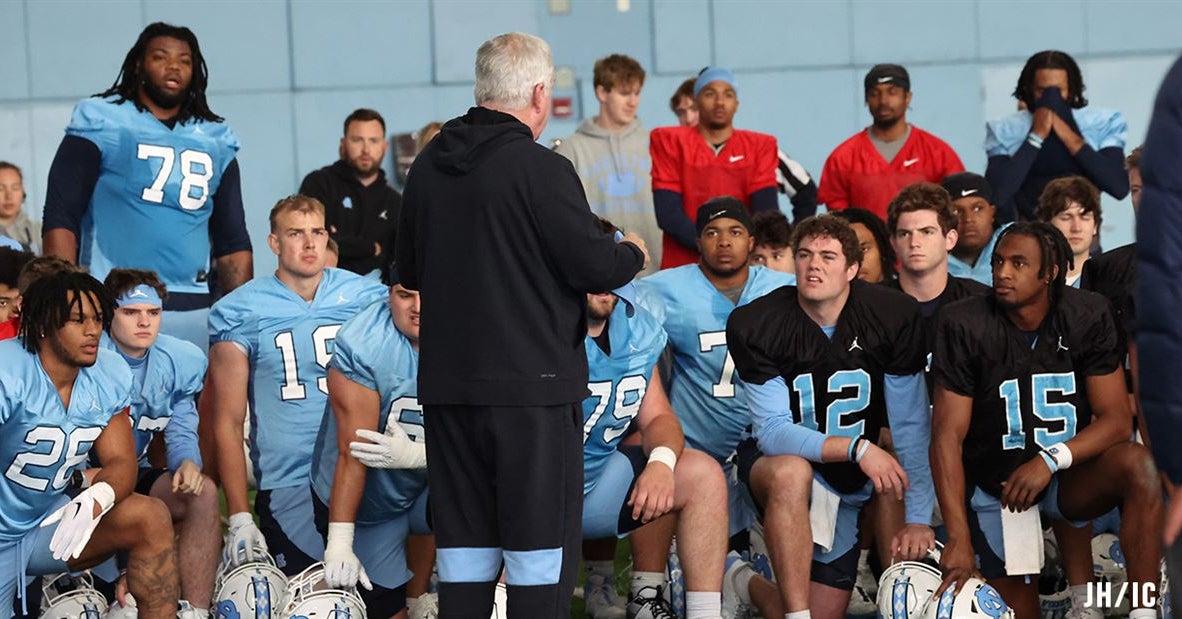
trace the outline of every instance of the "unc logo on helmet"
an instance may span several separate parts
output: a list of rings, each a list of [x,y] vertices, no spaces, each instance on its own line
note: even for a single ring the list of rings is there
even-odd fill
[[[937,569],[925,563],[905,561],[892,565],[885,571],[880,579],[877,600],[879,617],[886,619],[918,619],[921,615],[924,605],[939,587],[942,579]]]
[[[215,619],[272,619],[275,607],[282,602],[281,596],[288,582],[284,576],[268,557],[267,560],[245,563],[236,567],[223,563],[215,583],[214,614]]]
[[[284,619],[366,619],[365,605],[354,589],[336,589],[329,587],[324,578],[324,563],[315,563],[289,581],[286,593],[286,604],[280,616]]]
[[[45,580],[42,589],[41,617],[45,619],[100,619],[108,610],[108,604],[104,596],[94,588],[93,580],[89,572],[84,572],[75,577],[67,573],[59,574]]]
[[[995,589],[978,578],[972,577],[965,582],[959,594],[954,594],[952,588],[947,589],[938,599],[934,598],[928,604],[924,619],[959,619],[977,617],[988,617],[992,619],[1013,619],[1014,614]]]

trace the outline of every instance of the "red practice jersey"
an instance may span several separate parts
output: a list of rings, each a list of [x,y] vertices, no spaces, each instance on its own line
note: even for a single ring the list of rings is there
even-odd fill
[[[935,136],[912,125],[910,136],[893,160],[887,163],[864,130],[846,140],[831,153],[824,166],[818,190],[818,202],[824,203],[829,210],[841,210],[852,206],[870,210],[885,221],[889,203],[903,187],[922,181],[938,183],[949,175],[964,171],[964,166],[954,150],[946,143]]]
[[[0,323],[0,340],[10,339],[15,337],[19,334],[20,319],[15,317]]]
[[[736,130],[717,155],[694,127],[666,127],[652,130],[650,138],[650,150],[652,161],[652,190],[668,190],[682,194],[684,213],[694,222],[699,207],[713,197],[730,196],[739,199],[750,210],[750,195],[758,190],[776,186],[776,172],[778,161],[776,139],[772,136],[750,131]],[[683,246],[669,235],[664,234],[661,269],[698,262],[698,251]]]

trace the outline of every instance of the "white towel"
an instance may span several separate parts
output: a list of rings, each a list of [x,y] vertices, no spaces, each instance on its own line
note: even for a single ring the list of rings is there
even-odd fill
[[[809,513],[813,542],[824,552],[829,552],[833,546],[840,502],[840,496],[826,487],[814,478],[812,485],[812,492]]]
[[[1044,547],[1039,508],[1036,504],[1021,512],[1013,512],[1002,506],[1001,522],[1007,575],[1014,576],[1040,573],[1044,560]]]

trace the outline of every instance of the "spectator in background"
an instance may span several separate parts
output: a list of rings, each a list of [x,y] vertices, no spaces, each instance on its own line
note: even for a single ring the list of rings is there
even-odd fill
[[[23,248],[34,253],[39,253],[41,241],[41,222],[31,220],[22,208],[26,197],[23,185],[23,174],[19,167],[6,161],[0,161],[0,236],[5,236],[14,240],[21,244]]]
[[[892,281],[897,278],[895,253],[891,244],[884,220],[868,210],[860,208],[848,208],[833,214],[849,222],[858,239],[862,255],[858,278],[868,283],[875,284]]]
[[[612,222],[623,230],[637,233],[650,249],[652,260],[640,275],[649,275],[657,271],[660,265],[662,234],[654,212],[650,172],[649,135],[636,116],[646,72],[635,59],[624,55],[613,54],[596,61],[593,74],[595,94],[600,106],[598,114],[581,122],[576,133],[561,141],[555,151],[570,159],[581,181],[590,207],[593,213]]]
[[[1139,211],[1143,184],[1140,168],[1141,153],[1142,147],[1138,146],[1129,154],[1125,161],[1125,164],[1128,175],[1130,190],[1129,194],[1135,213]]]
[[[685,127],[697,127],[699,117],[694,96],[694,85],[697,78],[689,78],[681,83],[670,99],[670,108],[678,120],[678,126]]]
[[[0,246],[0,324],[6,323],[12,317],[19,314],[20,292],[18,286],[19,274],[26,263],[34,257],[31,253]]]
[[[306,175],[300,187],[300,194],[316,198],[324,205],[328,230],[340,248],[339,267],[377,280],[392,258],[396,228],[402,198],[387,182],[381,166],[387,146],[385,135],[386,126],[383,117],[375,110],[362,108],[354,111],[345,119],[343,133],[339,147],[339,161]]]
[[[822,173],[818,199],[832,212],[855,206],[866,209],[885,221],[889,203],[903,187],[919,182],[939,182],[948,175],[965,170],[963,164],[953,149],[939,138],[907,122],[906,113],[912,99],[909,74],[904,67],[893,64],[874,65],[864,78],[865,103],[872,116],[872,125],[843,142],[829,155]]]
[[[694,96],[699,115],[699,126],[666,127],[654,129],[651,135],[652,183],[657,220],[664,233],[661,268],[669,268],[697,262],[699,255],[697,244],[698,236],[694,221],[698,207],[714,197],[729,196],[739,199],[750,212],[777,211],[776,184],[777,148],[775,138],[769,135],[734,128],[733,120],[739,104],[733,72],[721,67],[708,67],[698,76],[694,85]]]
[[[430,121],[419,130],[415,135],[415,155],[417,156],[426,146],[442,129],[443,123],[439,121]]]
[[[1013,94],[1026,108],[1004,118],[987,122],[985,147],[988,158],[986,175],[994,189],[994,200],[1000,222],[1037,219],[1036,208],[1043,189],[1050,180],[1063,176],[1082,175],[1104,192],[1120,200],[1129,193],[1129,179],[1124,170],[1124,148],[1127,136],[1127,124],[1119,111],[1088,106],[1081,71],[1073,58],[1064,52],[1049,50],[1036,53],[1027,60]]]
[[[1099,190],[1083,177],[1072,176],[1051,180],[1045,187],[1039,201],[1036,213],[1039,220],[1051,224],[1061,232],[1067,240],[1073,253],[1073,262],[1066,277],[1066,285],[1080,288],[1080,277],[1084,263],[1088,261],[1093,239],[1098,235],[1102,218]]]
[[[791,236],[792,228],[786,217],[781,211],[757,213],[752,219],[752,236],[754,240],[754,247],[749,257],[750,266],[763,266],[776,271],[795,274],[795,266],[791,244]]]

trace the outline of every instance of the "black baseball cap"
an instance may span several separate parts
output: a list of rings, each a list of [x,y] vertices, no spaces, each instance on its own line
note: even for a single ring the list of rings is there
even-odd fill
[[[902,66],[895,64],[878,64],[871,68],[864,79],[864,90],[870,90],[881,84],[893,84],[903,88],[904,91],[910,91],[910,79],[907,70]]]
[[[730,218],[739,222],[750,233],[752,226],[750,217],[743,203],[734,197],[726,196],[713,198],[700,206],[697,213],[696,222],[697,232],[700,236],[706,226],[713,220],[721,218]]]
[[[949,193],[952,200],[969,197],[980,197],[992,204],[992,188],[990,184],[983,176],[969,172],[961,172],[946,177],[940,185]]]

